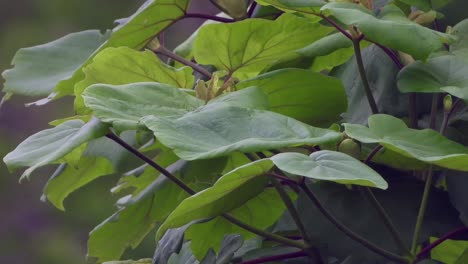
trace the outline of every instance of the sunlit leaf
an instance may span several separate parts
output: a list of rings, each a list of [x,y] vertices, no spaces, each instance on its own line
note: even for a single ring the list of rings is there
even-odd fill
[[[444,263],[452,263],[456,264],[459,257],[461,257],[468,248],[468,241],[458,240],[452,240],[448,239],[430,251],[432,259],[440,261]],[[432,243],[438,239],[432,236],[429,241]],[[462,263],[464,262],[459,262]]]
[[[327,1],[319,0],[256,0],[256,2],[262,5],[270,5],[281,10],[288,12],[299,12],[307,14],[318,14],[321,6],[325,5]]]

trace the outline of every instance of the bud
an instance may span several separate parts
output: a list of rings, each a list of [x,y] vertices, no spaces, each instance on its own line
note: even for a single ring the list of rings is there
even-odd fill
[[[361,147],[359,143],[349,138],[346,138],[340,143],[338,147],[338,151],[349,155],[357,159],[359,159],[361,155]]]
[[[445,96],[443,100],[444,111],[447,112],[449,112],[452,108],[453,103],[452,96],[448,94],[448,95]]]

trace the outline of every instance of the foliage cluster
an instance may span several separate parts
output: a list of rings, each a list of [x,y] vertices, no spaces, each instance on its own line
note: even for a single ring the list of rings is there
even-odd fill
[[[468,263],[468,197],[465,190],[468,185],[467,111],[468,91],[468,20],[462,20],[451,26],[445,26],[451,15],[450,7],[460,2],[447,0],[340,1],[310,0],[260,0],[252,1],[212,0],[222,13],[216,16],[188,12],[191,0],[147,0],[131,17],[121,20],[116,28],[104,33],[94,30],[73,33],[47,44],[19,50],[13,61],[14,67],[4,72],[4,104],[13,94],[46,97],[29,104],[36,107],[73,95],[75,116],[50,122],[52,127],[28,137],[3,159],[10,170],[27,167],[20,180],[29,178],[37,168],[56,163],[57,169],[44,187],[44,197],[59,209],[64,210],[63,202],[71,193],[102,176],[113,175],[120,179],[110,192],[119,197],[116,212],[90,232],[87,258],[97,263],[290,263]],[[185,18],[202,18],[208,21],[189,38],[172,51],[164,46],[164,31],[173,24]],[[135,247],[153,230],[157,230],[153,259],[118,261],[126,249]]]

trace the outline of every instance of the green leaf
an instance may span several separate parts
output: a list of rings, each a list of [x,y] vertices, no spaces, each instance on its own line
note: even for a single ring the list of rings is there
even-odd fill
[[[431,251],[431,257],[432,259],[440,261],[444,263],[456,263],[459,257],[461,257],[468,248],[468,241],[456,240],[450,240],[445,240],[445,241],[433,249]],[[431,237],[429,241],[432,243],[438,239],[435,237]]]
[[[256,2],[262,5],[270,5],[283,11],[288,12],[299,12],[307,14],[319,14],[319,8],[325,4],[326,4],[326,1],[320,0],[263,0],[256,0]]]
[[[263,90],[257,87],[250,87],[245,89],[239,90],[234,92],[226,93],[209,101],[208,105],[218,104],[222,105],[226,105],[244,108],[249,108],[263,110],[270,110],[271,108],[270,103],[267,96]]]
[[[203,64],[210,64],[221,70],[249,72],[259,72],[270,64],[295,55],[294,51],[326,35],[334,29],[322,26],[318,23],[312,23],[307,19],[298,17],[290,14],[284,14],[274,21],[259,19],[250,19],[234,23],[226,24],[212,24],[203,26],[200,30],[194,43],[194,55],[197,62]],[[213,36],[216,36],[216,41],[213,40]]]
[[[408,128],[404,122],[399,119],[392,116],[380,114],[370,116],[368,120],[369,128],[360,125],[345,123],[345,132],[348,136],[364,143],[379,143],[387,148],[405,156],[414,158],[428,163],[455,170],[468,171],[468,149],[462,145],[452,141],[442,136],[437,132],[431,129],[417,130]]]
[[[104,84],[118,85],[127,84],[138,82],[159,82],[179,88],[192,88],[194,81],[191,68],[185,67],[178,69],[171,67],[159,60],[157,56],[148,50],[141,52],[124,47],[118,48],[109,48],[102,51],[96,56],[90,64],[83,68],[85,79],[79,82],[75,87],[75,110],[80,113],[86,113],[90,111],[85,108],[83,100],[81,96],[84,90],[91,85],[99,83]]]
[[[309,156],[299,153],[280,153],[270,158],[277,167],[285,172],[310,178],[320,180],[332,181],[343,184],[352,184],[364,186],[376,187],[382,189],[388,189],[388,183],[375,171],[360,161],[350,156],[340,152],[321,150],[313,153]]]
[[[300,121],[314,125],[327,125],[339,119],[339,115],[347,110],[347,99],[343,86],[339,80],[325,75],[300,69],[283,69],[263,74],[239,83],[235,86],[240,89],[251,86],[257,86],[267,95],[271,111],[291,117]]]
[[[222,176],[213,186],[186,199],[172,212],[158,230],[157,237],[158,241],[168,229],[177,228],[187,224],[192,221],[202,219],[218,216],[225,212],[235,209],[260,193],[263,189],[268,179],[262,175],[273,167],[273,163],[268,159],[264,159],[244,165]]]
[[[105,262],[102,264],[152,264],[152,259],[142,259],[138,260],[133,260],[117,261],[113,261]]]
[[[418,61],[404,68],[398,75],[398,86],[401,92],[443,93],[441,92],[447,92],[468,102],[468,75],[466,74],[468,71],[468,61],[457,56],[451,55],[446,55],[433,58],[426,63]]]
[[[186,238],[192,241],[190,246],[194,255],[200,260],[205,256],[209,249],[213,249],[216,253],[222,250],[221,245],[225,236],[229,234],[240,234],[245,241],[257,236],[229,222],[221,217],[217,217],[210,221],[205,223],[194,224],[190,227],[185,234]],[[277,192],[272,188],[268,188],[258,195],[248,201],[243,205],[229,212],[232,216],[249,225],[263,230],[273,225],[280,217],[286,208]],[[292,193],[292,199],[296,198]],[[208,237],[206,234],[210,234]]]
[[[214,4],[221,10],[232,17],[232,18],[240,20],[246,18],[247,16],[247,12],[248,2],[243,0],[239,1],[240,0],[212,0],[210,1]]]
[[[417,7],[419,9],[424,11],[428,11],[432,9],[436,9],[444,6],[448,4],[451,0],[398,0],[411,6]]]
[[[138,50],[144,47],[159,33],[171,25],[182,17],[188,7],[190,0],[147,0],[133,15],[123,20],[124,22],[114,28],[111,36],[93,55],[98,54],[105,49],[111,47],[128,47],[132,49]],[[74,85],[85,77],[82,67],[74,73],[72,79]],[[56,89],[56,91],[62,94],[73,94],[73,85],[62,89]],[[91,57],[83,64],[86,66],[93,62]],[[112,84],[123,84],[121,83],[109,83]]]
[[[454,264],[463,264],[468,262],[468,247],[459,257]]]
[[[342,34],[342,33],[338,32],[329,35],[320,39],[309,45],[296,51],[303,57],[313,59],[313,62],[311,68],[314,71],[329,70],[334,67],[342,64],[349,60],[354,54],[354,51],[352,41]],[[361,41],[361,49],[366,47],[371,44],[366,41]]]
[[[89,30],[70,34],[59,39],[42,45],[20,49],[16,54],[12,62],[14,68],[3,72],[2,75],[5,80],[3,91],[7,93],[30,96],[46,96],[53,92],[56,86],[58,90],[73,85],[71,78],[73,74],[109,36],[109,34],[102,35],[98,30]]]
[[[285,147],[290,147],[308,144],[312,145],[338,141],[340,137],[339,133],[330,130],[312,127],[288,117],[271,112],[216,104],[211,106],[204,107],[199,111],[195,111],[177,119],[172,120],[150,116],[143,118],[142,122],[149,128],[162,143],[174,150],[175,154],[186,160],[203,159],[213,157],[226,156],[233,152],[253,152]]]
[[[390,48],[398,50],[409,54],[418,59],[424,59],[428,57],[430,53],[438,50],[443,47],[443,43],[446,43],[454,38],[449,35],[437,32],[422,26],[409,20],[401,10],[394,6],[386,6],[383,11],[384,15],[380,19],[371,14],[370,11],[358,5],[349,3],[330,3],[323,6],[321,10],[333,16],[342,23],[349,26],[355,26],[371,41],[376,42]]]
[[[64,168],[64,171],[59,174],[53,176],[48,182],[44,190],[44,194],[53,205],[61,210],[65,210],[63,203],[64,199],[72,192],[77,189],[96,179],[97,177],[107,175],[113,173],[114,171],[113,165],[107,159],[100,157],[89,157],[83,156],[77,165],[69,165]]]
[[[134,129],[138,127],[139,120],[144,116],[153,115],[159,117],[165,117],[174,118],[179,117],[203,105],[202,101],[178,89],[171,86],[159,83],[131,83],[133,84],[113,86],[115,85],[96,84],[91,86],[84,91],[83,96],[85,105],[92,110],[94,115],[103,121],[124,129]]]
[[[5,156],[3,160],[11,171],[20,167],[29,167],[22,175],[20,180],[28,177],[37,168],[54,162],[71,152],[85,143],[93,139],[104,136],[108,131],[108,127],[102,123],[97,119],[93,119],[86,124],[80,120],[73,120],[63,123],[56,127],[39,132],[31,136],[18,145],[16,149]]]

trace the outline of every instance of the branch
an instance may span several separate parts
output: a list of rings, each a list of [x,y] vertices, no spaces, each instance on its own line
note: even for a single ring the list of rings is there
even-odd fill
[[[186,192],[191,195],[195,194],[196,192],[183,182],[175,176],[148,157],[132,146],[128,144],[119,137],[113,133],[106,134],[106,136],[145,162],[175,183]],[[286,238],[272,233],[267,232],[247,224],[227,213],[221,214],[225,219],[234,224],[248,231],[257,235],[277,242],[283,244],[302,249],[308,249],[303,243]]]
[[[298,252],[288,253],[279,255],[263,257],[263,258],[256,259],[248,261],[242,262],[239,264],[258,264],[262,263],[273,262],[282,260],[295,258],[307,256],[307,255],[304,251],[300,251]]]
[[[347,235],[347,236],[361,244],[373,252],[378,254],[390,260],[396,261],[400,263],[411,263],[408,259],[388,251],[374,244],[356,233],[337,220],[321,203],[312,191],[304,184],[300,185],[301,188],[313,203],[314,203],[321,213],[341,231]]]
[[[361,53],[360,44],[360,40],[358,39],[352,38],[353,45],[355,53],[358,68],[364,88],[366,96],[368,100],[368,102],[373,114],[378,114],[378,108],[372,93],[366,74]]]
[[[207,14],[197,13],[186,13],[184,16],[184,18],[194,18],[211,20],[220,22],[225,23],[231,23],[236,21],[233,19],[216,16],[211,15]]]
[[[204,68],[201,66],[178,55],[167,49],[161,45],[156,49],[152,49],[153,52],[157,54],[161,54],[166,56],[172,59],[190,67],[194,70],[205,76],[210,79],[212,78],[212,74]]]

